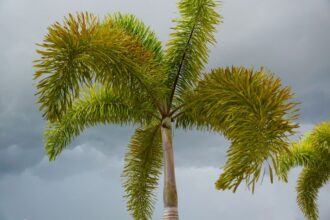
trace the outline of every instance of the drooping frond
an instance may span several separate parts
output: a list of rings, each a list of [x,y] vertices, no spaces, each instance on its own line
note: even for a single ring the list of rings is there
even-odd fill
[[[289,150],[291,151],[285,154],[281,154],[278,161],[279,171],[284,180],[287,180],[287,174],[292,167],[299,166],[303,166],[304,168],[298,179],[298,183],[296,188],[297,192],[297,202],[304,215],[310,220],[318,220],[318,212],[317,197],[319,189],[329,180],[330,176],[330,122],[324,122],[315,126],[315,128],[309,133],[305,134],[303,139],[293,143]]]
[[[131,140],[128,151],[125,157],[125,165],[123,173],[123,184],[125,189],[128,209],[136,220],[146,220],[151,219],[154,207],[155,199],[155,190],[157,187],[160,174],[161,174],[162,160],[163,155],[161,143],[160,125],[157,124],[143,129],[137,129]]]
[[[165,66],[163,60],[163,51],[161,42],[158,39],[155,33],[139,19],[135,16],[131,14],[115,13],[107,16],[105,20],[104,25],[110,27],[115,27],[124,30],[127,34],[131,36],[147,51],[151,53],[151,58],[149,62],[144,71],[153,76],[155,83],[151,81],[149,83],[149,93],[152,93],[152,97],[155,99],[154,101],[160,110],[164,110],[163,100],[161,100],[169,89],[165,85],[166,76],[165,73]]]
[[[163,54],[162,45],[161,41],[159,41],[155,33],[139,19],[134,15],[130,14],[116,13],[114,14],[109,14],[105,22],[106,26],[109,23],[119,28],[122,28],[130,34],[136,37],[141,43],[144,48],[147,48],[148,51],[152,51],[155,58],[160,63],[163,59]]]
[[[307,219],[312,220],[318,220],[318,211],[317,198],[319,189],[329,180],[330,176],[330,170],[314,169],[304,168],[300,175],[298,179],[298,183],[296,188],[297,192],[297,202],[300,208],[303,212]]]
[[[292,122],[296,118],[295,109],[296,104],[290,101],[292,95],[290,88],[282,86],[280,80],[267,73],[262,69],[255,71],[253,69],[237,68],[234,67],[230,68],[222,68],[216,69],[207,74],[204,79],[200,81],[196,88],[185,96],[182,109],[177,118],[177,126],[188,127],[195,125],[200,126],[207,126],[212,130],[222,132],[232,143],[227,153],[228,159],[224,167],[223,172],[216,184],[217,189],[231,189],[235,190],[244,179],[248,185],[252,185],[252,189],[259,178],[261,170],[268,159],[272,159],[272,164],[267,164],[272,181],[273,173],[272,167],[276,169],[276,160],[278,156],[283,150],[287,149],[287,143],[286,139],[289,134],[293,133],[293,129],[298,126]],[[180,114],[185,117],[180,118]]]
[[[316,167],[319,165],[320,159],[318,155],[315,151],[315,146],[312,145],[310,141],[311,137],[311,135],[307,135],[305,138],[296,142],[292,143],[289,149],[289,152],[284,152],[279,156],[278,161],[278,171],[279,177],[286,181],[287,181],[287,175],[291,168],[298,166],[302,166],[312,168],[312,167]]]
[[[211,43],[211,44],[215,43],[215,39],[214,35],[216,30],[216,26],[219,22],[221,17],[219,15],[216,10],[218,5],[216,1],[212,0],[182,0],[177,3],[181,17],[175,20],[177,26],[173,28],[174,32],[170,34],[171,38],[167,44],[165,56],[168,68],[167,71],[168,77],[167,86],[172,89],[169,99],[169,104],[175,98],[179,98],[181,94],[195,83],[199,77],[202,70],[208,59],[208,44]]]
[[[292,143],[291,147],[289,148],[290,152],[288,153],[284,153],[280,156],[278,161],[279,167],[279,172],[285,177],[291,168],[298,166],[302,166],[307,168],[311,168],[318,169],[325,166],[330,165],[330,121],[328,122],[324,122],[318,125],[310,132],[305,134],[303,138],[300,140]]]
[[[134,37],[126,33],[123,29],[109,26],[101,25],[97,18],[91,14],[81,13],[75,17],[70,14],[65,20],[64,24],[56,23],[49,27],[48,33],[45,37],[43,44],[39,45],[42,49],[37,51],[41,55],[41,59],[36,61],[35,67],[37,68],[35,75],[35,79],[40,79],[37,85],[40,107],[45,113],[46,118],[52,121],[59,120],[65,112],[72,104],[75,98],[79,96],[79,92],[83,84],[89,84],[95,81],[117,88],[116,91],[137,96],[138,95],[152,102],[156,100],[151,98],[154,93],[151,91],[154,86],[154,82],[158,81],[158,77],[151,74],[147,71],[149,67],[149,61],[153,60],[150,52],[144,48]]]
[[[197,118],[194,113],[190,110],[187,110],[192,108],[192,105],[190,106],[183,104],[181,108],[174,114],[175,122],[175,126],[176,128],[187,129],[196,129],[202,131],[208,131],[215,132],[220,130],[215,130],[215,128],[211,126],[208,122],[204,120],[202,115],[198,115]],[[188,103],[188,99],[185,99],[183,103]]]
[[[319,152],[329,155],[330,153],[330,121],[326,121],[328,122],[323,122],[315,127],[312,132],[310,136],[311,136],[310,140],[310,144],[316,147]]]
[[[153,116],[154,116],[153,109],[143,104],[137,105],[114,94],[111,89],[97,89],[93,88],[88,90],[82,98],[76,100],[63,116],[60,121],[48,123],[45,133],[45,148],[50,160],[54,160],[62,151],[66,147],[70,144],[74,137],[78,136],[86,128],[100,123],[104,124],[108,123],[117,124],[145,124],[152,120]]]

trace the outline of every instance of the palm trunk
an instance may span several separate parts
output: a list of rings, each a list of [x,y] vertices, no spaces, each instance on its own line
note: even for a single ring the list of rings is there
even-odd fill
[[[167,117],[163,121],[161,128],[164,156],[164,192],[163,197],[164,205],[163,220],[179,220],[178,213],[178,203],[176,185],[175,177],[174,158],[173,152],[172,137],[171,118]]]

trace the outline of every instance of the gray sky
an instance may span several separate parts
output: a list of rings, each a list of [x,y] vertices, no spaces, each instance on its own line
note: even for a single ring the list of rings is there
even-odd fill
[[[91,1],[65,0],[0,0],[0,78],[0,220],[88,220],[131,219],[126,210],[122,189],[120,185],[120,176],[123,165],[122,158],[133,129],[128,127],[103,126],[89,129],[74,142],[55,162],[49,163],[44,155],[42,143],[42,131],[44,124],[35,104],[32,60],[37,59],[35,43],[40,43],[49,25],[71,12],[86,11],[92,12],[100,16],[117,11],[133,13],[150,25],[164,43],[168,40],[172,19],[178,16],[174,0],[95,0]],[[282,78],[285,85],[291,85],[296,95],[296,100],[301,102],[301,132],[311,129],[315,123],[330,119],[329,109],[330,105],[330,0],[224,0],[220,11],[224,18],[224,23],[220,25],[217,35],[218,44],[212,49],[208,68],[230,65],[242,65],[257,68],[264,65]],[[228,143],[221,135],[205,134],[195,131],[175,131],[175,146],[179,199],[181,219],[198,220],[202,219],[249,220],[299,220],[303,218],[295,202],[295,182],[300,169],[296,169],[291,172],[288,184],[278,183],[270,184],[267,178],[258,186],[254,196],[242,185],[236,193],[215,191],[214,184],[224,163]],[[329,207],[330,189],[329,184],[321,190],[319,199],[321,220],[330,219],[330,211]],[[156,205],[154,219],[160,219],[162,208],[161,189],[158,193],[159,201]]]

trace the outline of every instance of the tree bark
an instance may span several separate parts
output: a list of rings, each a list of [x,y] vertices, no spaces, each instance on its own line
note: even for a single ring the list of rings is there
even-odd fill
[[[163,220],[179,220],[178,213],[178,202],[176,186],[175,175],[174,158],[172,140],[172,136],[171,119],[172,118],[168,117],[163,120],[161,129],[163,145],[164,163],[164,186],[163,197],[164,205]]]

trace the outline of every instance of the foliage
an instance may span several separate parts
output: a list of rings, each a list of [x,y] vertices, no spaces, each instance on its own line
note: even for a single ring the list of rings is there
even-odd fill
[[[216,30],[216,26],[220,21],[221,16],[216,12],[217,2],[212,0],[182,0],[178,2],[178,6],[181,17],[178,19],[173,20],[177,25],[173,29],[174,31],[170,34],[171,38],[167,44],[167,47],[165,53],[165,61],[167,65],[167,75],[168,73],[167,85],[171,90],[171,94],[169,98],[170,106],[173,98],[180,99],[180,95],[187,89],[190,89],[197,81],[202,70],[208,59],[208,49],[207,47],[209,43],[214,44],[216,41],[214,35]],[[177,104],[175,99],[173,104]]]
[[[217,189],[231,189],[236,190],[242,180],[246,180],[247,184],[252,186],[252,190],[259,177],[264,163],[269,157],[272,159],[273,167],[276,168],[275,162],[278,155],[285,150],[287,145],[286,140],[287,134],[292,132],[296,125],[290,122],[296,117],[295,112],[291,110],[296,104],[289,101],[292,96],[289,87],[282,87],[279,79],[261,69],[256,71],[242,67],[238,68],[233,67],[231,68],[222,68],[216,69],[205,75],[205,78],[198,83],[197,88],[186,95],[185,102],[189,103],[186,108],[186,112],[189,113],[189,117],[178,118],[178,125],[184,127],[207,124],[211,130],[222,132],[232,143],[227,153],[228,161],[224,167],[224,171],[216,183]],[[272,171],[271,164],[269,166],[270,173]]]
[[[290,100],[292,94],[289,88],[282,86],[280,80],[262,69],[258,70],[248,69],[243,67],[219,68],[201,75],[208,58],[208,46],[215,43],[216,25],[221,22],[221,17],[217,12],[218,2],[211,0],[180,0],[178,6],[181,17],[175,20],[176,25],[165,50],[153,31],[134,15],[118,13],[106,16],[103,22],[90,13],[81,13],[74,16],[70,14],[61,25],[58,21],[50,27],[38,52],[42,57],[35,62],[38,101],[48,123],[45,133],[45,147],[50,160],[54,160],[70,143],[77,136],[87,128],[99,124],[126,124],[140,127],[135,132],[128,147],[123,174],[123,184],[125,189],[128,209],[135,219],[151,219],[155,197],[154,190],[157,186],[162,164],[162,156],[160,128],[163,119],[171,119],[178,128],[188,129],[195,128],[219,132],[225,135],[232,143],[228,151],[228,159],[223,172],[216,184],[218,189],[236,189],[244,179],[252,187],[258,179],[264,163],[271,159],[273,164],[269,166],[270,172],[278,174],[275,162],[279,154],[287,149],[286,137],[291,134],[296,126],[293,121],[296,117],[295,103]]]
[[[148,106],[139,105],[139,106],[134,105],[121,97],[115,95],[111,89],[102,89],[90,88],[84,93],[84,97],[76,100],[71,108],[67,110],[61,121],[50,123],[49,124],[45,132],[45,148],[50,160],[54,160],[71,141],[75,137],[77,136],[87,127],[93,126],[100,123],[104,124],[108,123],[117,124],[136,124],[140,125],[149,122],[153,118],[152,111]]]
[[[154,57],[156,61],[160,62],[163,58],[163,54],[162,45],[153,31],[151,31],[149,27],[145,26],[145,24],[135,16],[131,14],[128,14],[117,13],[113,14],[109,14],[104,23],[107,25],[109,24],[116,27],[121,28],[128,32],[130,34],[137,38],[144,48],[145,48],[149,51],[152,51]]]
[[[279,170],[280,176],[287,182],[287,174],[292,167],[299,166],[305,167],[299,176],[296,189],[297,191],[297,202],[304,215],[310,220],[314,220],[318,219],[317,195],[320,188],[329,181],[330,177],[330,121],[328,122],[324,122],[316,126],[311,133],[307,133],[302,140],[293,143],[289,153],[281,155],[279,159]]]
[[[162,150],[160,128],[159,123],[144,129],[137,129],[134,134],[125,157],[125,165],[123,173],[124,185],[126,192],[126,197],[128,197],[128,208],[131,212],[134,218],[144,220],[151,219],[151,217],[155,200],[154,190],[157,188],[159,176],[161,174],[160,170],[162,166],[162,160],[163,154]]]
[[[95,81],[105,84],[110,85],[120,91],[120,95],[131,96],[131,98],[142,98],[137,96],[136,93],[144,95],[142,99],[151,99],[151,95],[155,89],[152,83],[159,82],[159,76],[155,75],[155,71],[145,71],[151,67],[147,65],[152,62],[151,52],[143,48],[138,39],[115,26],[107,25],[101,25],[96,17],[87,13],[81,13],[75,18],[70,13],[63,26],[57,22],[49,28],[49,32],[44,39],[44,43],[40,45],[43,49],[37,51],[41,55],[41,59],[36,61],[36,65],[37,71],[35,75],[35,79],[42,77],[37,86],[39,99],[40,107],[45,113],[46,118],[52,121],[59,120],[77,97],[79,97],[80,88],[84,85],[89,85]],[[147,91],[149,95],[145,98]]]

